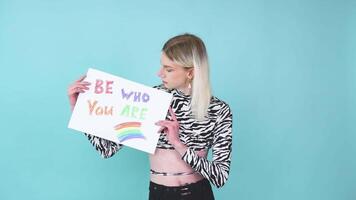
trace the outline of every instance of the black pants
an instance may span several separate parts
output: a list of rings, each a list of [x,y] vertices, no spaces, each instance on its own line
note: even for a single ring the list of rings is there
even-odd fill
[[[151,181],[150,183],[149,190],[149,200],[214,200],[214,197],[211,186],[208,180],[206,178],[195,183],[189,184],[184,186],[180,186],[174,187],[157,184]]]

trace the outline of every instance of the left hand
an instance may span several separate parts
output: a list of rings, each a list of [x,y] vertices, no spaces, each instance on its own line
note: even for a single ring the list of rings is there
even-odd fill
[[[169,109],[170,115],[171,113],[172,120],[161,120],[155,123],[157,125],[161,126],[160,132],[163,130],[167,137],[167,138],[172,145],[175,146],[181,144],[181,142],[179,138],[179,123],[171,107]]]

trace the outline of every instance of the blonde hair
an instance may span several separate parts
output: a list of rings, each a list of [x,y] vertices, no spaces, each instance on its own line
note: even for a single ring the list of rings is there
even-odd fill
[[[174,62],[184,67],[189,68],[194,67],[194,77],[192,82],[191,105],[192,112],[195,119],[200,120],[204,119],[208,109],[210,102],[212,94],[209,77],[209,68],[208,57],[207,53],[206,48],[202,40],[198,37],[194,35],[186,33],[181,35],[176,36],[168,40],[163,46],[162,50],[167,56],[170,59]]]

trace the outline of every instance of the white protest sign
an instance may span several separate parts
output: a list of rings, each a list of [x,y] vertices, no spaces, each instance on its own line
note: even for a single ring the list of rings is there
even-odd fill
[[[131,81],[103,72],[93,69],[89,69],[85,80],[91,83],[88,90],[84,93],[81,93],[78,98],[71,117],[68,127],[72,129],[90,134],[146,152],[153,154],[157,144],[159,136],[158,132],[159,128],[155,123],[160,120],[164,120],[166,116],[172,97],[172,95],[163,91]]]

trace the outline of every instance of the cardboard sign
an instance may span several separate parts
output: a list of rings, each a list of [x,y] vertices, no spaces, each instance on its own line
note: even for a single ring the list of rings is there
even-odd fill
[[[165,118],[173,95],[166,92],[131,81],[103,72],[93,69],[89,69],[85,80],[91,83],[88,90],[84,93],[80,93],[73,111],[68,127],[76,130],[90,134],[146,152],[153,154],[157,144],[159,136],[158,131],[160,127],[154,123]]]

